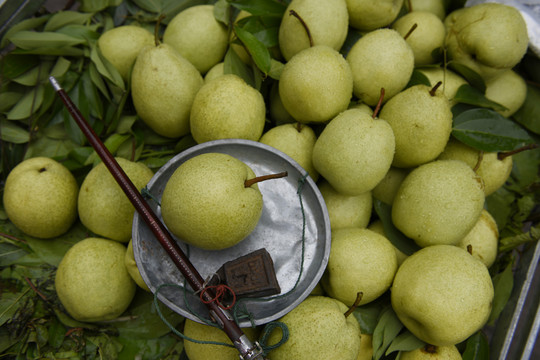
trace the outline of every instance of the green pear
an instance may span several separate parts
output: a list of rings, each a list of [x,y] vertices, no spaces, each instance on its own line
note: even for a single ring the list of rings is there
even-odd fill
[[[455,62],[466,66],[475,71],[486,80],[496,77],[505,71],[512,68],[520,62],[527,50],[529,41],[526,23],[519,11],[513,6],[497,3],[482,3],[470,7],[460,8],[448,15],[445,19],[447,30],[446,46],[449,57]]]
[[[227,347],[220,345],[201,343],[186,340],[184,343],[184,351],[190,360],[207,360],[211,359],[228,360],[239,360],[239,355],[238,351],[233,347]],[[232,344],[230,339],[223,330],[217,327],[205,324],[202,324],[186,318],[184,324],[183,334],[187,337],[199,341],[208,341],[222,343]],[[256,341],[259,334],[259,329],[250,327],[242,329],[245,335],[252,341]]]
[[[124,260],[126,249],[124,245],[112,240],[90,237],[79,241],[68,250],[62,259],[57,269],[55,277],[55,289],[60,301],[71,317],[81,322],[95,322],[115,319],[125,311],[131,302],[135,294],[136,286],[124,264]]]
[[[269,111],[271,120],[277,125],[280,125],[290,123],[296,123],[296,121],[285,108],[279,94],[279,82],[274,82],[271,87],[269,97]]]
[[[523,77],[511,69],[502,73],[495,78],[486,81],[486,88],[485,95],[488,99],[498,103],[506,108],[505,110],[497,110],[500,114],[506,117],[512,116],[524,103],[527,95],[527,85]]]
[[[394,156],[395,144],[394,135],[390,126],[385,120],[375,119],[362,110],[356,109],[348,109],[331,120],[325,127],[315,143],[313,151],[313,163],[316,169],[332,186],[337,191],[345,195],[359,195],[367,191],[371,191],[384,177],[391,165]]]
[[[384,230],[384,225],[383,223],[379,218],[368,225],[367,229],[371,230],[380,234],[388,238]],[[408,255],[402,252],[401,250],[394,246],[394,249],[396,254],[398,266],[399,267],[408,256]]]
[[[408,0],[404,2],[405,7],[410,11],[427,11],[432,13],[436,15],[439,19],[444,20],[446,16],[446,7],[445,0]]]
[[[455,345],[443,346],[426,345],[420,348],[410,351],[402,351],[400,354],[400,359],[403,360],[462,360],[461,354]]]
[[[487,197],[503,186],[510,176],[513,166],[512,155],[499,160],[498,153],[494,152],[482,152],[467,145],[451,137],[443,152],[439,155],[438,159],[443,160],[459,160],[465,162],[470,168],[474,169],[478,176],[482,178],[484,185],[484,192]]]
[[[457,92],[459,88],[464,85],[469,83],[461,76],[447,68],[437,67],[421,67],[416,69],[418,71],[427,77],[432,87],[436,85],[439,82],[443,82],[439,89],[446,97],[450,102],[450,107],[457,103],[454,99]]]
[[[401,168],[391,167],[386,174],[382,180],[373,188],[372,193],[374,198],[383,202],[391,206],[398,190],[402,182],[410,171],[410,169],[405,169]]]
[[[336,191],[325,179],[321,179],[317,184],[318,189],[323,197],[328,213],[330,221],[331,230],[350,227],[365,228],[368,224],[370,220],[372,212],[372,205],[373,201],[371,192],[368,191],[356,196],[344,195]]]
[[[221,62],[212,67],[205,75],[204,78],[204,82],[206,83],[224,74],[224,64],[225,63]]]
[[[273,147],[289,156],[307,171],[313,180],[317,181],[319,175],[313,166],[312,159],[313,148],[316,141],[316,137],[315,133],[311,127],[304,124],[297,123],[295,124],[283,124],[272,128],[262,135],[260,142]]]
[[[327,1],[311,0],[292,0],[285,11],[279,29],[279,47],[284,58],[287,62],[297,53],[312,46],[319,45],[325,45],[337,51],[341,48],[345,41],[348,31],[348,23],[349,17],[345,0],[331,0]],[[302,20],[291,14],[293,10]],[[307,32],[308,30],[311,37],[311,43]],[[305,22],[305,26],[301,23]]]
[[[348,309],[346,305],[335,299],[323,296],[309,296],[279,320],[287,326],[289,333],[289,338],[284,344],[270,351],[267,356],[269,360],[306,360],[323,359],[356,360],[360,347],[360,327],[354,315],[344,316]],[[268,339],[268,345],[276,344],[282,337],[281,329],[274,329]]]
[[[372,31],[366,34],[354,43],[347,55],[346,59],[351,68],[354,87],[354,95],[368,105],[373,106],[379,102],[382,87],[385,91],[385,96],[383,100],[387,100],[405,88],[409,81],[414,68],[414,53],[403,37],[395,30],[387,28]],[[379,6],[378,2],[372,5]]]
[[[171,46],[196,67],[199,72],[203,74],[207,72],[212,66],[222,61],[227,50],[229,42],[229,36],[227,27],[216,19],[214,15],[214,5],[195,5],[187,8],[178,13],[166,26],[163,36],[163,42]]]
[[[448,346],[460,343],[482,328],[486,323],[491,312],[494,290],[490,275],[484,264],[464,250],[458,247],[450,245],[435,245],[421,249],[406,259],[397,271],[391,290],[391,304],[397,316],[409,331],[426,343],[438,346]]]
[[[377,1],[367,0],[346,0],[350,21],[349,20],[350,26],[359,30],[370,31],[385,27],[386,26],[391,24],[397,17],[402,7],[404,0],[381,0]]]
[[[258,141],[263,133],[266,117],[266,106],[262,94],[238,76],[233,74],[225,74],[203,85],[194,98],[191,110],[190,119],[191,134],[197,143],[201,143],[213,140],[231,138],[237,138]]]
[[[134,253],[132,241],[130,238],[124,258],[124,262],[127,270],[130,275],[137,285],[144,290],[149,292],[151,291],[147,285],[144,281],[137,266],[136,262],[134,258]]]
[[[426,85],[414,85],[396,95],[387,102],[381,110],[380,117],[386,120],[392,128],[395,137],[396,149],[392,165],[396,167],[408,168],[420,165],[436,159],[444,149],[450,137],[452,126],[453,117],[448,99],[439,91],[435,92]]]
[[[79,187],[73,175],[64,165],[50,158],[44,157],[37,157],[27,159],[21,162],[11,170],[7,177],[3,191],[3,200],[4,208],[9,219],[15,226],[28,235],[40,238],[53,238],[66,233],[77,218],[77,199]]]
[[[399,32],[403,37],[407,36],[406,41],[414,52],[414,60],[415,66],[427,65],[435,63],[438,59],[433,57],[433,53],[444,46],[444,42],[446,33],[446,29],[441,19],[436,15],[430,12],[424,11],[413,11],[401,17],[392,24],[391,28]],[[416,27],[410,32],[414,25]]]
[[[255,228],[262,214],[263,202],[262,195],[256,184],[245,187],[245,181],[256,177],[251,168],[243,162],[230,155],[218,153],[208,153],[198,155],[182,163],[174,172],[168,180],[162,195],[161,204],[161,213],[164,223],[172,233],[188,244],[201,248],[211,250],[217,250],[230,247],[238,243],[248,236]]]
[[[360,102],[351,102],[351,103],[348,108],[350,109],[354,108],[355,109],[359,109],[365,112],[369,115],[372,116],[374,112],[374,111],[371,107],[364,103]]]
[[[236,53],[243,63],[251,65],[253,62],[251,56],[247,50],[244,45],[237,37],[235,31],[231,31],[229,37],[229,45],[232,50]],[[243,19],[252,16],[252,14],[244,10],[238,11],[238,13],[234,21],[234,25],[237,25],[238,22]]]
[[[358,291],[363,293],[359,305],[363,305],[371,302],[378,298],[390,288],[398,267],[396,253],[392,244],[387,238],[378,233],[368,229],[354,228],[342,228],[337,230],[332,229],[331,249],[327,267],[321,281],[323,288],[330,297],[337,299],[349,306],[355,303]]]
[[[465,250],[469,251],[473,257],[478,258],[488,269],[495,261],[498,253],[499,233],[497,225],[492,215],[487,210],[483,209],[480,217],[475,225],[471,230],[457,245]]]
[[[364,334],[363,332],[360,336],[360,349],[357,357],[356,360],[372,360],[373,358],[373,347],[372,340],[373,336],[369,334]]]
[[[339,52],[325,45],[318,45],[300,51],[285,64],[279,80],[279,94],[284,107],[293,118],[302,123],[325,122],[331,119],[341,112],[347,109],[353,94],[353,81],[350,66]]]
[[[166,44],[146,47],[140,53],[133,67],[131,90],[134,105],[137,113],[144,122],[158,134],[170,138],[177,138],[189,134],[189,118],[192,104],[196,94],[203,84],[203,79],[201,75],[193,65],[170,46]]]
[[[392,207],[392,220],[395,226],[407,236],[411,238],[421,247],[439,244],[455,245],[473,228],[481,214],[484,204],[485,197],[481,178],[464,162],[455,160],[438,160],[420,166],[410,172],[403,181],[394,199]]]
[[[135,209],[126,195],[113,177],[104,163],[99,163],[87,174],[82,183],[78,198],[78,209],[81,222],[92,232],[106,238],[122,242],[127,242],[131,239],[133,219]],[[152,177],[154,173],[144,164],[130,161],[124,158],[116,157],[118,163],[137,189],[143,189]]]
[[[140,51],[147,46],[152,46],[154,43],[154,35],[144,28],[134,25],[123,25],[111,29],[103,33],[98,40],[98,46],[103,56],[118,70],[124,81],[128,81],[132,67]]]

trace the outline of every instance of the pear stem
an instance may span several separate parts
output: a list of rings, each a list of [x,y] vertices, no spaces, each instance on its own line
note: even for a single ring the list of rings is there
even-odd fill
[[[351,307],[344,313],[344,315],[346,318],[351,314],[354,312],[354,311],[359,305],[361,301],[363,296],[363,292],[357,292],[357,296],[355,301]]]
[[[535,149],[540,147],[540,145],[536,143],[532,143],[534,144],[529,144],[517,149],[511,151],[505,152],[499,152],[497,156],[498,160],[504,160],[506,157],[514,155],[523,151]]]
[[[408,0],[407,4],[408,3],[409,12],[412,12],[413,11],[412,2],[411,0]]]
[[[483,159],[484,152],[479,150],[478,157],[477,163],[476,163],[474,168],[473,169],[474,172],[476,173],[480,166]]]
[[[405,39],[403,40],[407,40],[407,39],[417,27],[418,26],[416,22],[415,24],[413,24],[409,30],[405,35],[403,38]]]
[[[270,179],[274,179],[286,177],[289,174],[285,171],[280,173],[265,175],[260,176],[250,179],[245,180],[244,185],[246,188],[251,186],[256,183],[263,181],[269,180]]]
[[[303,128],[303,124],[299,122],[297,122],[295,127],[298,132],[302,132],[301,131]]]
[[[466,250],[467,248],[467,252],[471,255],[473,255],[473,248],[471,244],[468,244]]]
[[[438,88],[442,85],[442,81],[440,81],[436,83],[429,92],[431,96],[435,96],[435,94]]]
[[[381,88],[380,95],[378,102],[372,116],[373,120],[374,119],[377,117],[379,112],[382,105],[383,100],[385,95],[385,89],[383,88]]]
[[[435,354],[437,351],[437,346],[429,344],[426,344],[423,350],[427,353],[431,354]]]
[[[291,9],[289,12],[289,15],[295,16],[300,22],[304,28],[308,37],[310,45],[311,48],[314,44],[313,41],[309,28],[305,22],[302,18],[296,11]]]
[[[165,19],[166,15],[162,14],[158,17],[158,18],[155,25],[154,32],[154,38],[155,46],[159,46],[160,45],[159,34],[159,30],[161,23],[162,20]]]

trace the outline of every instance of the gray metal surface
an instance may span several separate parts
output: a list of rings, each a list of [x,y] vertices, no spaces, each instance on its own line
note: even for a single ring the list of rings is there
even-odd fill
[[[284,315],[305,299],[317,284],[327,265],[330,248],[330,224],[324,201],[313,180],[307,176],[301,192],[301,202],[298,193],[299,183],[306,171],[288,156],[269,146],[249,140],[229,139],[209,142],[195,146],[177,155],[157,172],[147,186],[153,196],[160,199],[167,181],[178,166],[190,158],[203,153],[216,152],[228,154],[241,160],[251,167],[257,176],[287,171],[288,177],[258,183],[264,202],[262,216],[255,230],[244,240],[235,246],[220,251],[211,251],[189,246],[177,239],[179,245],[189,257],[195,267],[205,279],[213,274],[226,262],[264,247],[272,257],[281,294],[261,299],[241,299],[239,310],[245,309],[251,314],[254,325],[265,324]],[[192,320],[202,322],[198,317],[208,320],[208,313],[205,306],[187,285],[187,290],[183,289],[184,278],[141,218],[136,213],[133,226],[133,242],[134,256],[143,279],[154,294],[159,287],[158,299],[174,311]],[[160,207],[150,199],[150,204],[161,219]],[[240,326],[251,326],[250,320],[246,318],[239,321]]]

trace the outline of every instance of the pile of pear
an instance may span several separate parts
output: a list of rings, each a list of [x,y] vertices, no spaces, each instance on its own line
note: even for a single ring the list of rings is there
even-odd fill
[[[492,2],[446,13],[445,1],[292,0],[283,16],[279,31],[279,44],[271,54],[284,64],[279,78],[265,95],[224,68],[224,56],[230,48],[249,65],[253,59],[226,26],[215,19],[213,5],[192,6],[182,11],[167,23],[162,38],[135,24],[110,29],[99,38],[99,50],[127,82],[138,118],[159,135],[173,139],[191,135],[197,144],[220,139],[248,139],[269,145],[293,158],[317,184],[328,210],[332,235],[329,262],[317,289],[303,302],[280,320],[289,328],[289,341],[267,354],[269,359],[330,359],[351,360],[372,358],[371,335],[360,333],[360,327],[347,308],[365,305],[390,292],[392,309],[408,330],[436,351],[460,358],[455,346],[486,325],[493,298],[493,286],[488,270],[497,257],[498,228],[493,218],[484,208],[485,198],[502,186],[513,168],[511,155],[500,160],[495,153],[483,153],[452,138],[452,107],[457,89],[468,80],[440,64],[439,49],[444,48],[449,59],[476,71],[486,83],[486,97],[504,106],[503,116],[509,117],[523,105],[526,93],[525,81],[513,69],[527,52],[528,40],[526,25],[516,8]],[[51,238],[67,231],[77,216],[94,235],[126,246],[125,270],[137,285],[149,290],[137,271],[129,241],[134,209],[125,200],[102,164],[93,168],[80,187],[57,165],[41,159],[26,169],[17,169],[8,177],[4,192],[5,209],[12,223],[34,237]],[[129,297],[87,317],[84,308],[96,308],[84,298],[84,288],[69,289],[70,283],[56,285],[72,315],[83,321],[108,320],[120,315],[129,304]],[[373,209],[375,199],[390,206],[393,225],[420,248],[408,257],[391,243]],[[138,188],[143,188],[154,174],[139,163],[117,159]],[[194,344],[185,347],[191,360],[207,359],[213,346]],[[82,272],[71,277],[104,288],[110,273],[97,280]],[[432,86],[420,85],[407,86],[415,68],[428,78]],[[35,201],[46,196],[48,200],[57,189],[64,191],[55,198],[67,206],[48,206],[49,201]],[[33,202],[21,196],[41,180],[42,194],[32,194]],[[351,28],[362,35],[350,45],[344,43]],[[197,336],[212,338],[214,332],[197,329]],[[133,294],[132,285],[125,285],[127,294]],[[273,333],[269,340],[277,342],[280,336]],[[251,15],[242,10],[237,19]]]

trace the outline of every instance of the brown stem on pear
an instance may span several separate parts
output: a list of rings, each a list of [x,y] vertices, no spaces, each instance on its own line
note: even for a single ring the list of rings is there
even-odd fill
[[[499,152],[497,156],[498,160],[504,160],[506,157],[514,155],[523,151],[535,149],[540,147],[540,145],[536,143],[532,144],[529,144],[517,149],[511,151],[505,152]]]
[[[159,46],[160,45],[159,34],[159,30],[161,23],[162,20],[165,19],[166,15],[162,14],[158,17],[158,18],[155,25],[154,34],[154,38],[155,46]]]
[[[295,127],[298,132],[302,132],[300,131],[303,129],[303,125],[304,124],[297,122]]]
[[[309,28],[305,22],[301,17],[296,11],[291,9],[289,12],[289,15],[295,16],[300,22],[304,28],[308,37],[310,45],[311,48],[314,44],[313,41]]]
[[[378,102],[372,116],[373,120],[374,119],[377,117],[379,112],[382,105],[383,100],[385,95],[385,89],[383,88],[381,88],[380,95]]]
[[[413,11],[412,2],[411,0],[408,0],[407,4],[408,3],[409,12],[412,12]]]
[[[437,89],[441,86],[443,82],[441,81],[440,81],[436,83],[429,92],[431,96],[435,96]]]
[[[344,315],[346,318],[351,314],[354,312],[354,311],[359,305],[361,301],[363,296],[363,292],[357,292],[357,296],[355,301],[351,307],[344,313]]]
[[[466,250],[467,248],[467,252],[471,255],[473,255],[473,248],[471,244],[468,244]]]
[[[282,178],[287,176],[289,174],[285,171],[280,173],[265,175],[260,176],[250,179],[245,180],[244,185],[246,188],[251,186],[256,183],[267,180],[272,179]]]
[[[480,166],[483,159],[484,152],[479,150],[478,157],[477,163],[476,163],[474,168],[473,169],[474,172],[476,173]]]
[[[407,40],[407,39],[417,27],[418,26],[416,22],[415,24],[413,24],[411,28],[409,30],[405,35],[403,38],[405,39],[403,40]]]
[[[431,354],[435,354],[437,351],[437,346],[429,344],[426,344],[422,350],[427,353]]]

